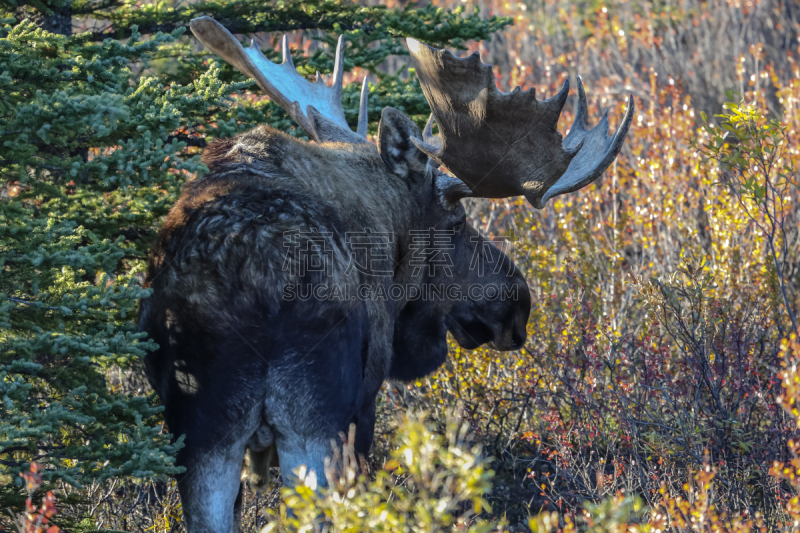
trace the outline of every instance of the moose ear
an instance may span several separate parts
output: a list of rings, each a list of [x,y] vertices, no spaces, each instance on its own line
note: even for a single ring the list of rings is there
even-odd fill
[[[421,139],[422,136],[419,129],[413,121],[401,112],[391,107],[383,108],[379,126],[378,139],[378,149],[382,159],[392,172],[404,178],[421,177],[424,173],[428,160],[428,156],[416,147],[411,138]]]

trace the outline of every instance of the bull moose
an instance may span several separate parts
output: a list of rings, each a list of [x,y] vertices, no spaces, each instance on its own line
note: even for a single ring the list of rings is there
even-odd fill
[[[467,197],[501,198],[522,195],[538,209],[554,196],[577,190],[597,179],[618,154],[634,114],[632,97],[620,128],[609,138],[607,113],[594,129],[586,129],[587,101],[579,79],[576,119],[564,140],[555,126],[569,93],[569,82],[551,99],[538,102],[533,91],[501,92],[496,88],[490,66],[482,64],[477,53],[462,59],[412,39],[406,41],[417,64],[417,75],[441,135],[432,136],[431,120],[422,134],[413,121],[395,108],[383,108],[375,146],[367,140],[367,83],[362,90],[357,132],[350,130],[342,111],[343,39],[338,40],[332,86],[304,79],[294,68],[284,36],[282,65],[268,61],[257,46],[245,48],[219,23],[205,16],[190,22],[194,36],[257,84],[292,117],[314,142],[302,141],[265,126],[209,144],[201,157],[211,172],[187,183],[156,239],[145,284],[153,290],[140,306],[140,325],[160,346],[145,358],[148,379],[162,400],[166,422],[173,436],[186,435],[176,463],[186,469],[177,479],[189,533],[238,531],[243,475],[256,485],[263,485],[274,457],[285,484],[297,483],[293,473],[303,464],[324,484],[323,468],[333,440],[355,423],[355,451],[367,455],[373,439],[376,397],[384,380],[411,380],[431,373],[446,360],[448,331],[466,349],[489,343],[496,350],[516,350],[524,344],[531,301],[525,279],[511,260],[467,223],[460,200]],[[447,261],[443,264],[434,253],[419,253],[420,242],[447,236]],[[445,297],[419,297],[421,287],[446,287]],[[311,253],[319,253],[322,267],[307,264]]]

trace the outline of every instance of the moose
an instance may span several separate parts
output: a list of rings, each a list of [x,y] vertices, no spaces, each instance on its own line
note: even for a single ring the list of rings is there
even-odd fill
[[[582,188],[598,178],[619,153],[634,112],[630,96],[623,123],[609,138],[607,113],[595,128],[586,128],[587,104],[580,78],[575,121],[564,139],[555,127],[570,90],[568,80],[554,97],[540,102],[532,91],[501,92],[477,53],[464,59],[407,38],[432,115],[423,133],[404,113],[389,107],[382,110],[376,145],[367,140],[367,82],[363,84],[356,132],[347,125],[341,103],[344,40],[338,39],[332,85],[305,80],[295,69],[284,36],[282,64],[270,63],[255,44],[246,48],[215,20],[205,16],[191,21],[192,32],[203,44],[254,81],[295,120],[313,142],[302,141],[264,125],[234,137],[213,141],[201,156],[210,173],[188,182],[166,219],[154,245],[145,283],[153,292],[140,304],[140,327],[160,346],[145,358],[146,375],[163,402],[165,420],[172,435],[186,437],[175,461],[186,470],[177,477],[188,532],[238,532],[243,478],[259,488],[267,484],[269,467],[277,462],[284,484],[298,483],[301,465],[323,485],[325,463],[339,437],[355,423],[355,451],[367,455],[373,440],[377,394],[384,380],[409,381],[431,373],[446,361],[448,331],[461,346],[471,350],[487,343],[499,351],[522,348],[532,300],[523,275],[510,258],[467,223],[461,200],[468,197],[501,198],[524,195],[535,208],[542,208],[550,198]],[[418,288],[446,286],[446,297],[420,297]],[[446,255],[425,252],[428,242],[445,237]],[[440,134],[432,136],[433,120]]]

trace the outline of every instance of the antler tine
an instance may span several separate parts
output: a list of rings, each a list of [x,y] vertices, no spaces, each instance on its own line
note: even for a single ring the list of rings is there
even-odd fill
[[[621,149],[632,121],[635,106],[632,95],[629,95],[624,116],[622,122],[612,136],[608,136],[609,121],[607,108],[597,126],[587,131],[586,127],[587,105],[585,93],[581,79],[578,76],[578,101],[574,121],[569,133],[563,143],[565,148],[576,153],[567,170],[556,183],[548,189],[541,199],[542,207],[550,198],[580,189],[598,178],[614,159]],[[604,154],[598,161],[597,153]]]
[[[422,141],[414,137],[411,138],[412,142],[421,150],[427,154],[440,154],[442,147],[442,141],[441,137],[433,134],[433,127],[435,120],[433,113],[431,113],[426,123],[426,125],[422,133],[423,137]],[[440,165],[437,161],[434,167],[438,168]],[[466,189],[458,188],[459,193],[460,192]],[[432,158],[434,162],[437,160]]]
[[[541,102],[542,106],[546,108],[553,116],[549,117],[553,122],[554,126],[558,121],[568,98],[570,86],[569,78],[566,78],[557,94],[548,99]],[[512,93],[518,93],[521,89],[517,86]],[[535,94],[535,89],[531,91]]]
[[[360,96],[359,115],[358,117],[357,134],[367,139],[368,119],[368,100],[369,86],[367,76],[365,76],[362,83],[362,87]]]
[[[343,59],[344,39],[340,36],[337,47],[333,86],[329,88],[323,83],[311,83],[299,74],[293,65],[287,37],[283,35],[282,42],[283,62],[278,65],[268,60],[254,41],[246,50],[223,26],[209,17],[204,16],[192,20],[190,26],[194,35],[211,50],[248,77],[252,77],[264,92],[286,111],[311,138],[319,142],[336,141],[354,143],[367,142],[364,138],[352,131],[347,124],[341,104],[342,84],[344,65]]]
[[[422,133],[423,139],[421,140],[415,137],[411,137],[412,142],[423,152],[438,162],[439,158],[443,155],[442,148],[442,141],[441,136],[434,135],[432,130],[435,119],[434,115],[432,112],[426,123],[426,125]]]
[[[344,69],[344,35],[340,35],[337,42],[337,46],[335,56],[335,62],[333,74],[333,82],[331,87],[334,91],[334,93],[338,95],[339,101],[341,100]]]
[[[431,113],[426,123],[426,125],[422,133],[424,142],[430,145],[435,146],[441,147],[441,140],[433,134],[434,117],[433,113]]]
[[[434,49],[413,39],[407,39],[409,49],[418,64],[417,74],[440,131],[441,145],[426,137],[424,141],[412,139],[418,148],[459,177],[476,196],[494,198],[524,195],[535,208],[542,208],[551,197],[579,189],[598,178],[618,154],[630,125],[633,111],[633,99],[629,98],[627,111],[622,126],[608,139],[608,115],[594,128],[587,131],[585,125],[587,106],[582,82],[578,78],[578,106],[575,123],[565,139],[555,129],[569,93],[569,80],[565,81],[560,91],[549,100],[537,101],[533,90],[523,91],[518,87],[508,94],[497,90],[491,66],[482,64],[477,52],[465,58],[457,58],[447,51]]]
[[[588,113],[587,102],[584,87],[582,82],[582,78],[577,74],[576,77],[578,88],[578,101],[576,105],[576,110],[574,119],[570,131],[577,129],[581,131],[586,131],[585,127],[586,125],[586,120]]]
[[[282,64],[288,64],[290,67],[295,68],[294,66],[290,48],[288,42],[288,38],[286,34],[283,34],[281,40],[282,60]],[[253,40],[254,46],[255,44],[255,40]]]

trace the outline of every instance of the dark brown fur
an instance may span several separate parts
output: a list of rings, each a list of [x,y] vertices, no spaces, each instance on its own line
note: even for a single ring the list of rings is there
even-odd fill
[[[173,435],[186,434],[186,444],[177,461],[189,470],[179,480],[190,532],[228,529],[235,498],[234,465],[240,465],[248,449],[252,480],[260,485],[266,480],[270,454],[276,449],[285,481],[290,469],[305,461],[320,475],[329,440],[356,422],[356,448],[366,454],[372,440],[376,394],[386,378],[412,379],[433,371],[447,354],[446,334],[449,329],[463,345],[473,347],[493,340],[501,350],[521,345],[530,304],[523,278],[506,256],[496,252],[505,269],[502,275],[477,276],[468,266],[482,240],[470,227],[464,228],[462,206],[442,206],[435,189],[436,172],[409,139],[421,133],[403,114],[387,108],[380,126],[379,144],[305,143],[265,126],[210,145],[202,156],[211,173],[188,184],[165,221],[154,248],[146,283],[154,293],[141,304],[140,326],[161,346],[145,360],[150,380],[165,406],[165,416]],[[519,300],[486,302],[467,299],[430,302],[370,298],[348,301],[285,299],[285,287],[303,283],[387,289],[391,284],[419,285],[435,282],[465,286],[477,283],[507,283],[519,289]],[[431,275],[428,270],[411,268],[411,230],[455,228],[454,270],[445,275]],[[320,237],[314,241],[330,252],[327,272],[299,269],[302,258],[287,252],[286,234],[299,232],[301,241],[316,231]],[[393,237],[366,273],[348,267],[356,252],[347,235],[368,230]]]

